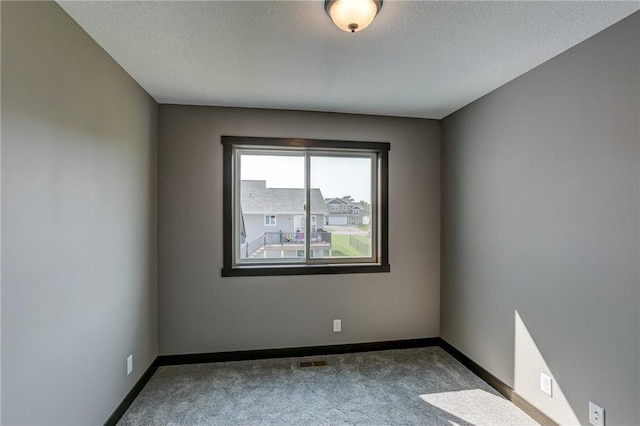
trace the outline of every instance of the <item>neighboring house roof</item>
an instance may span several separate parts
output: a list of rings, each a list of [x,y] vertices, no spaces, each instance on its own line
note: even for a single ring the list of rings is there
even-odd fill
[[[296,188],[266,188],[266,181],[260,180],[241,180],[241,207],[243,214],[265,214],[269,213],[276,214],[299,214],[303,213],[303,207],[305,203],[305,190]],[[314,188],[310,190],[312,214],[323,214],[327,213],[327,208],[322,194],[320,189]]]
[[[326,202],[328,204],[348,204],[347,202],[341,199],[337,198],[329,198],[331,199],[327,199]]]
[[[357,208],[361,210],[364,210],[364,208],[360,202],[356,202],[358,203],[352,203],[351,206],[352,209]]]

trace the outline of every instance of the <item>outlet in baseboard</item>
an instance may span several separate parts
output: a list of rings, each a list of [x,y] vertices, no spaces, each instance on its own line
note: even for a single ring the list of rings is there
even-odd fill
[[[541,373],[540,380],[540,387],[541,391],[551,397],[552,397],[552,395],[553,379],[549,376],[543,373]]]
[[[133,370],[133,356],[132,354],[127,357],[127,375],[130,375]]]
[[[333,322],[333,332],[341,332],[341,319],[334,319]]]

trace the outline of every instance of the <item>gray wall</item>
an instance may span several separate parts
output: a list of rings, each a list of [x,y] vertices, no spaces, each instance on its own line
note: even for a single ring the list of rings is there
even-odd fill
[[[2,322],[2,297],[1,299],[2,291],[2,266],[1,243],[1,213],[0,216],[0,424],[2,424],[2,367]],[[2,138],[0,134],[0,212],[2,211],[1,180],[2,175],[1,170],[1,150],[2,152],[1,145]],[[0,117],[2,117],[2,113],[1,100],[0,103]],[[0,6],[0,24],[1,22],[2,8]],[[1,75],[2,75],[1,66],[0,68],[0,82],[2,78]],[[1,83],[0,86],[0,100],[2,99],[1,88]],[[0,47],[1,45],[1,32],[0,30]]]
[[[159,322],[161,355],[174,354],[289,347],[417,338],[439,335],[440,147],[440,125],[439,121],[322,113],[161,105],[159,138]],[[391,273],[320,276],[254,277],[222,278],[222,156],[221,135],[390,141],[390,205],[403,207],[390,209],[390,253]],[[332,333],[333,318],[343,319],[343,333]]]
[[[2,214],[0,214],[0,424],[2,424],[2,243]],[[2,135],[0,135],[0,212],[2,212]],[[2,7],[0,7],[0,24],[2,21]],[[2,84],[0,84],[0,100],[2,99]],[[0,101],[0,117],[2,117],[2,102]],[[2,44],[2,31],[0,31],[0,47]],[[0,81],[2,81],[2,67],[0,67]]]
[[[54,3],[2,2],[2,159],[1,170],[2,196],[2,416],[2,424],[103,424],[157,354],[156,213],[156,155],[157,105],[102,49]],[[126,356],[134,353],[134,373],[126,377]]]
[[[639,97],[639,17],[637,13],[446,118],[443,123],[443,243],[441,323],[441,336],[554,418],[567,423],[574,413],[582,424],[588,424],[587,405],[590,399],[606,408],[607,424],[639,424],[638,399],[640,393],[639,290]],[[547,366],[562,391],[550,399],[539,392],[539,370]],[[518,348],[537,348],[537,354],[520,352]]]

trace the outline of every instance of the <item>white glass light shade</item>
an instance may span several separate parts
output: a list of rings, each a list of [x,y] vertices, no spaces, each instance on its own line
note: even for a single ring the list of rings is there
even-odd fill
[[[366,0],[327,0],[325,3],[325,10],[337,27],[347,32],[355,32],[360,31],[369,26],[381,8],[382,1]]]

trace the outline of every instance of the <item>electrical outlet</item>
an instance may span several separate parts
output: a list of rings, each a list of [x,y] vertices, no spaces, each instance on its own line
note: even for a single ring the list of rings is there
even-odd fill
[[[334,319],[333,322],[333,332],[341,332],[341,319]]]
[[[591,425],[598,426],[605,426],[605,413],[604,409],[593,402],[589,401],[589,421]]]
[[[543,373],[541,373],[540,378],[540,387],[541,391],[551,397],[552,397],[552,389],[553,379],[547,375]]]
[[[127,357],[127,375],[130,375],[133,370],[133,356],[132,354]]]

